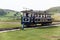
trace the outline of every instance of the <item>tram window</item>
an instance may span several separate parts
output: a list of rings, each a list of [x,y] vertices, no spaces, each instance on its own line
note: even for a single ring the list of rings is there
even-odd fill
[[[31,17],[31,14],[28,14],[29,17]]]
[[[41,17],[41,15],[38,16]]]
[[[44,16],[45,18],[45,15]]]
[[[52,17],[49,15],[47,15],[47,17]]]
[[[52,17],[50,15],[46,15],[46,17]]]
[[[45,15],[42,15],[42,17],[45,17]]]
[[[35,14],[31,14],[32,18],[34,15]]]
[[[26,16],[26,13],[24,13],[23,16]]]
[[[39,18],[39,13],[38,16]]]
[[[42,19],[42,14],[41,17]]]
[[[38,17],[38,15],[35,15],[35,17]]]
[[[47,15],[46,16],[47,18]]]
[[[28,17],[28,13],[26,13],[27,18]]]
[[[39,16],[40,17],[41,17],[40,13]]]

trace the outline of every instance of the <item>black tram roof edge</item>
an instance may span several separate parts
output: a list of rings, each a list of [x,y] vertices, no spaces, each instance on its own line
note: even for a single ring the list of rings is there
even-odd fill
[[[47,14],[52,15],[46,11],[42,11],[34,10],[22,10],[24,11],[20,11],[24,13],[29,13],[40,14]]]

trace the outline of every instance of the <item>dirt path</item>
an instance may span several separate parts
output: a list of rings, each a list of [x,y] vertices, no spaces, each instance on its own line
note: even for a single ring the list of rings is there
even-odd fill
[[[11,28],[0,28],[0,33],[12,31],[20,30],[20,27],[15,27]]]
[[[56,26],[60,26],[60,22],[53,22],[52,25]]]
[[[12,29],[14,30],[10,30],[0,31],[0,33],[8,32],[12,31],[21,30],[19,29]]]

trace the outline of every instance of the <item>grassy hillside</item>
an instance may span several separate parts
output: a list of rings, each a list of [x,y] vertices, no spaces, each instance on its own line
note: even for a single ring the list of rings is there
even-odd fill
[[[56,7],[51,7],[50,9],[46,10],[47,12],[53,14],[60,13],[60,6]]]
[[[19,22],[0,22],[0,28],[9,28],[16,27],[20,27],[21,25],[21,23]]]
[[[56,12],[60,13],[60,7],[53,7],[47,10],[49,12]]]
[[[20,16],[21,16],[20,12],[19,12],[12,10],[4,9],[0,9],[0,21],[11,21],[18,20],[19,19],[20,21]]]
[[[52,14],[52,18],[54,18],[54,21],[60,21],[60,7],[53,7],[47,10],[46,11]]]

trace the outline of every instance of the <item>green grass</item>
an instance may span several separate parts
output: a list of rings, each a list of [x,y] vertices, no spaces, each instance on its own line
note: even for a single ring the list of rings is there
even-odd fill
[[[19,12],[17,15],[16,12],[10,12],[8,13],[4,14],[6,15],[1,15],[0,17],[0,21],[9,22],[17,21],[18,22],[20,20],[21,14]],[[16,14],[16,15],[15,17],[14,14]],[[16,19],[20,19],[18,20]],[[18,17],[18,16],[19,16],[20,17]]]
[[[21,23],[15,22],[0,22],[0,28],[9,28],[16,27],[20,27],[21,25]]]
[[[11,18],[11,16],[5,17],[7,16],[0,16],[0,23],[1,21],[4,22],[19,22],[20,20],[21,19],[17,20],[16,21],[17,17],[12,16]]]
[[[0,33],[0,40],[58,40],[60,37],[60,27],[56,27],[52,28],[37,28],[39,29],[35,28],[25,28],[25,30],[13,31],[8,32],[4,33]]]
[[[6,16],[14,16],[15,13],[16,15],[16,12],[10,12],[5,15]]]

